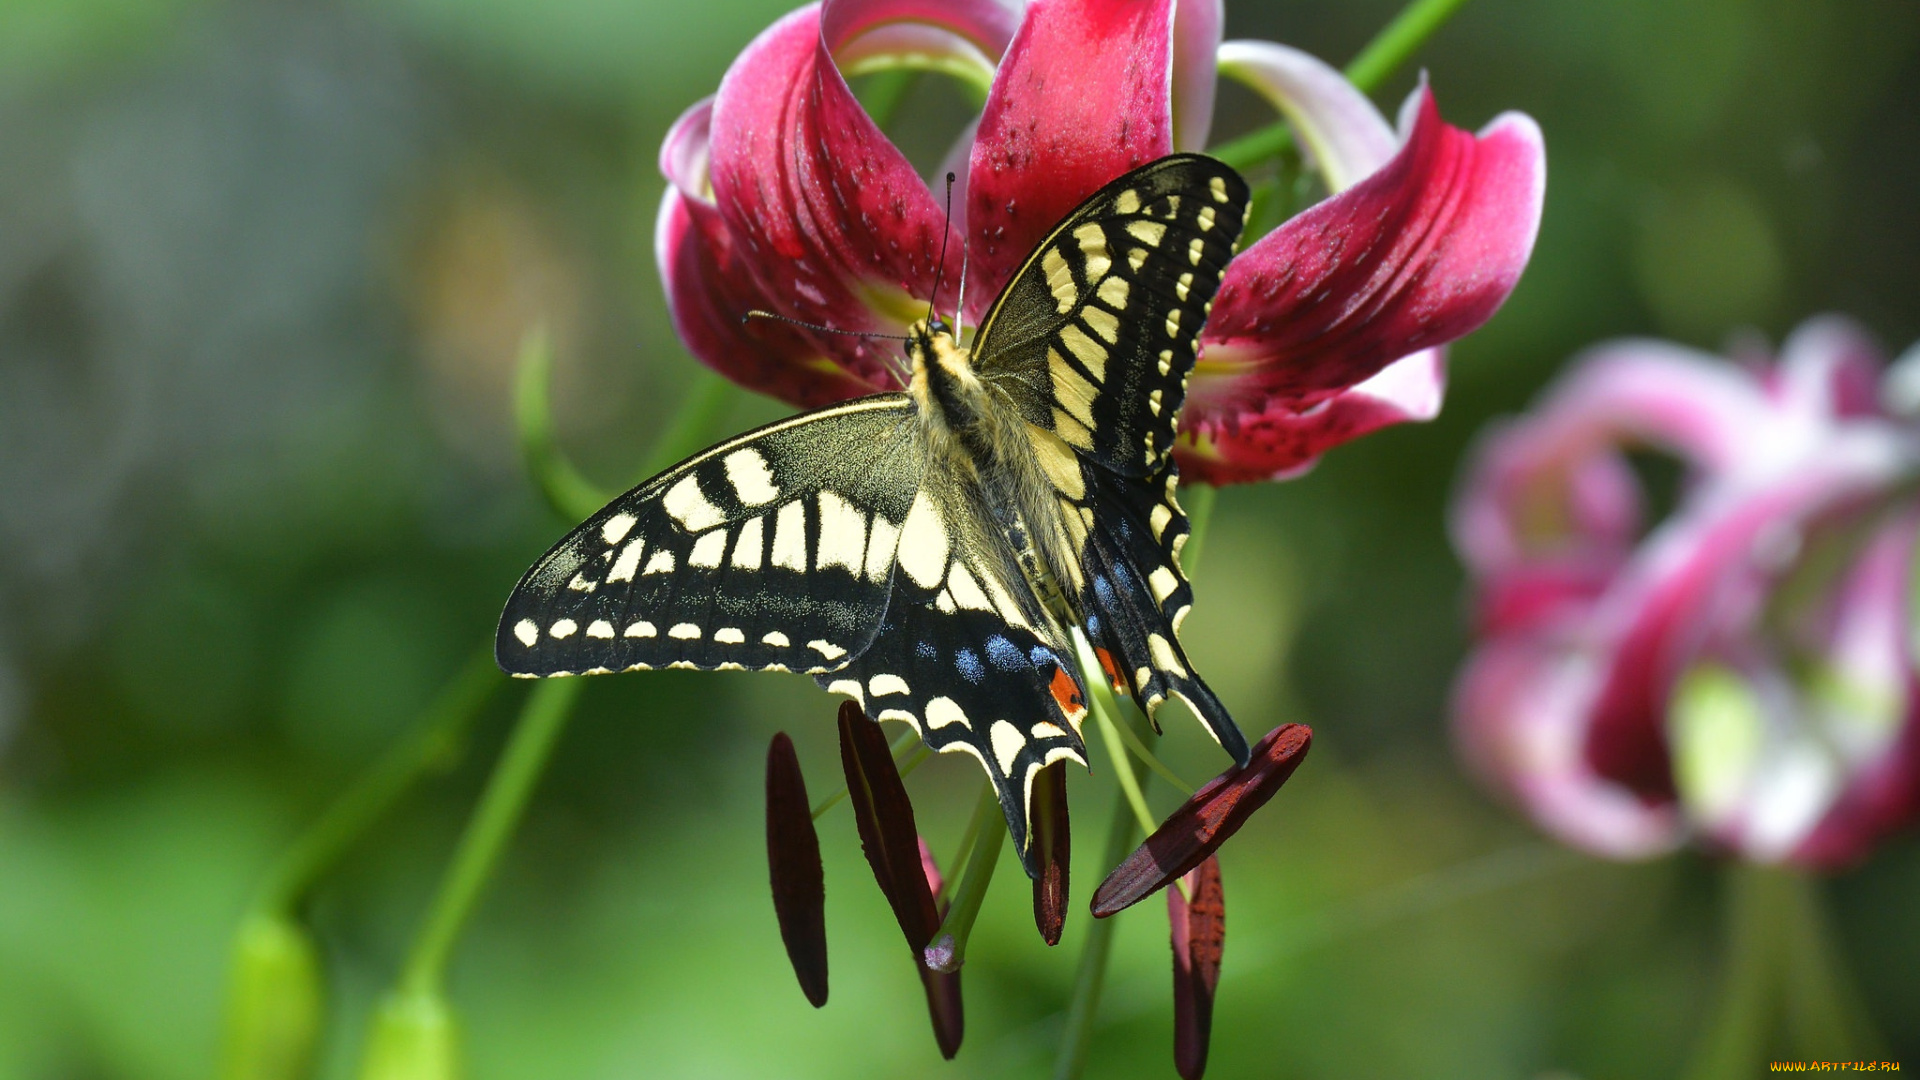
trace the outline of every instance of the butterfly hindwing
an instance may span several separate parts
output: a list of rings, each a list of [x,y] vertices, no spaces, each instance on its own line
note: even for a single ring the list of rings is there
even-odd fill
[[[924,471],[911,400],[897,393],[861,399],[782,421],[721,444],[644,483],[594,515],[547,553],[516,585],[500,623],[495,652],[501,667],[517,675],[547,675],[672,666],[827,671],[843,665],[870,644],[889,598],[896,552]]]
[[[1038,873],[1037,852],[1029,849],[1031,781],[1041,767],[1062,758],[1087,763],[1078,726],[1085,713],[1084,693],[1065,648],[1044,641],[1032,629],[1010,626],[990,612],[962,609],[944,612],[934,603],[908,601],[901,588],[872,647],[841,671],[815,677],[826,688],[853,696],[878,720],[904,720],[918,730],[927,746],[938,752],[966,751],[978,759],[993,783],[1014,844],[1030,874]]]
[[[1111,676],[1119,689],[1130,692],[1150,715],[1169,697],[1181,697],[1234,759],[1243,766],[1249,759],[1249,746],[1228,713],[1188,662],[1177,631],[1192,605],[1192,589],[1180,568],[1178,555],[1188,533],[1187,521],[1176,500],[1173,472],[1145,480],[1089,471],[1102,525],[1090,535],[1083,558],[1090,586],[1086,594],[1088,635],[1112,662]]]
[[[1164,158],[1118,178],[1085,201],[1042,241],[983,320],[973,353],[981,379],[1002,387],[1029,423],[1052,432],[1084,456],[1116,472],[1135,477],[1155,473],[1167,462],[1178,414],[1197,351],[1197,339],[1242,229],[1247,201],[1246,184],[1228,165],[1190,153]]]

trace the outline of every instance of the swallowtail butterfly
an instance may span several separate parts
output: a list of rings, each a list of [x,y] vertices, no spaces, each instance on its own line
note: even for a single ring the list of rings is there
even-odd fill
[[[1169,696],[1182,698],[1238,763],[1248,761],[1247,742],[1184,655],[1177,632],[1192,599],[1177,559],[1189,528],[1177,498],[1171,448],[1199,333],[1243,225],[1248,189],[1233,169],[1205,156],[1175,154],[1126,173],[1081,203],[1037,246],[984,319],[970,351],[936,314],[909,329],[909,389],[852,400],[771,424],[702,452],[622,495],[559,542],[516,585],[498,626],[496,659],[511,674],[533,677],[670,667],[805,671],[828,690],[856,698],[871,716],[908,722],[934,750],[971,752],[987,770],[1030,875],[1029,792],[1038,769],[1061,758],[1087,764],[1080,725],[1087,712],[1071,632],[1083,630],[1116,687],[1154,712]]]

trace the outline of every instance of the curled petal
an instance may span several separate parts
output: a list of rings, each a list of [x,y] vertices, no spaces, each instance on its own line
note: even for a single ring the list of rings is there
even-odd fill
[[[1172,152],[1174,144],[1171,97],[1176,0],[1034,0],[1000,67],[979,124],[968,183],[967,226],[970,243],[969,321],[976,321],[1046,231],[1089,194],[1122,173]]]
[[[1301,144],[1324,177],[1329,191],[1338,192],[1353,186],[1383,166],[1399,150],[1399,141],[1393,129],[1368,98],[1336,69],[1304,51],[1269,42],[1240,40],[1222,43],[1218,52],[1220,73],[1251,88],[1285,116]]]
[[[1221,0],[1178,0],[1174,16],[1171,79],[1171,110],[1174,150],[1185,152],[1199,152],[1205,149],[1210,131],[1217,83],[1217,54],[1220,47],[1224,14]]]
[[[947,227],[941,203],[859,105],[834,62],[817,5],[791,13],[764,32],[733,62],[714,102],[711,125],[711,180],[714,202],[773,312],[841,330],[893,332],[923,312]],[[869,391],[898,386],[894,343],[781,327],[778,333],[796,333]],[[857,0],[834,4],[832,23],[860,29],[867,23],[842,7]],[[755,323],[748,334],[774,333],[768,325]],[[958,244],[954,244],[950,271],[958,272]],[[814,372],[816,378],[831,377],[832,367]]]
[[[1446,376],[1444,350],[1435,348],[1401,358],[1361,384],[1299,412],[1280,399],[1270,400],[1264,410],[1252,415],[1185,417],[1176,450],[1183,478],[1216,485],[1286,479],[1303,473],[1329,448],[1393,424],[1430,419],[1438,414],[1444,395]]]
[[[1032,842],[1036,853],[1040,872],[1032,881],[1034,913],[1037,927],[1046,945],[1053,946],[1059,942],[1064,926],[1069,891],[1070,825],[1065,782],[1065,761],[1057,761],[1041,770],[1032,787],[1034,834]]]
[[[1775,414],[1753,381],[1734,368],[1693,350],[1654,341],[1625,341],[1592,348],[1574,361],[1574,370],[1526,420],[1498,427],[1482,437],[1451,513],[1450,525],[1457,551],[1478,575],[1498,575],[1544,558],[1601,566],[1623,563],[1641,528],[1638,486],[1620,451],[1627,445],[1650,445],[1676,454],[1702,482],[1737,466],[1751,467],[1775,451],[1767,446],[1769,433],[1779,442]]]
[[[712,107],[711,99],[692,106],[675,124],[662,146],[661,169],[671,183],[663,199],[655,230],[656,258],[677,334],[698,359],[737,384],[804,406],[816,406],[871,391],[870,387],[835,368],[809,336],[782,324],[763,322],[750,327],[742,324],[743,313],[775,304],[763,290],[750,263],[712,201],[707,168]]]
[[[1185,1080],[1199,1080],[1204,1073],[1209,1046],[1214,998],[1220,971],[1224,941],[1224,895],[1217,856],[1209,856],[1183,878],[1190,901],[1177,889],[1166,890],[1173,954],[1174,1050],[1177,1073]]]
[[[1881,372],[1887,361],[1877,342],[1858,324],[1842,316],[1828,315],[1812,318],[1799,325],[1782,344],[1774,388],[1776,395],[1797,412],[1816,418],[1876,416],[1883,414],[1878,400]]]
[[[1210,856],[1280,789],[1304,757],[1311,743],[1311,730],[1302,724],[1286,724],[1270,732],[1254,747],[1248,764],[1225,772],[1198,790],[1100,884],[1091,907],[1096,917],[1106,917],[1123,910],[1190,871]]]
[[[818,1009],[828,998],[828,973],[824,911],[824,878],[817,835],[801,771],[791,739],[782,731],[774,736],[769,749],[766,774],[766,827],[771,889],[782,938],[799,983],[808,1000]]]
[[[1476,136],[1444,124],[1426,88],[1416,91],[1417,116],[1403,150],[1372,176],[1297,216],[1256,243],[1230,263],[1202,338],[1203,350],[1192,377],[1183,423],[1218,422],[1230,434],[1232,418],[1264,412],[1276,398],[1299,411],[1363,382],[1402,356],[1446,343],[1478,327],[1506,300],[1531,252],[1544,193],[1544,153],[1537,125],[1522,114],[1506,114]]]

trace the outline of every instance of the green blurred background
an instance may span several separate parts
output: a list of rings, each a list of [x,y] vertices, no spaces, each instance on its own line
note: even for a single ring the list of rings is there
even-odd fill
[[[206,1078],[215,1068],[228,937],[277,853],[408,724],[481,642],[517,573],[564,530],[527,484],[516,455],[508,395],[520,336],[543,319],[557,344],[556,409],[564,445],[591,477],[623,486],[697,372],[667,325],[651,256],[660,136],[787,0],[0,1],[0,936],[0,1079]],[[1772,337],[1829,308],[1857,315],[1896,351],[1920,336],[1920,6],[1906,0],[1476,0],[1419,55],[1450,121],[1471,127],[1518,108],[1544,127],[1550,162],[1546,219],[1528,276],[1492,325],[1457,347],[1445,416],[1339,449],[1305,480],[1223,492],[1199,579],[1189,649],[1248,731],[1304,720],[1317,729],[1312,760],[1226,852],[1230,926],[1210,1076],[1636,1078],[1677,1073],[1711,1010],[1721,941],[1718,867],[1693,855],[1623,867],[1559,851],[1463,779],[1447,742],[1445,697],[1464,647],[1462,581],[1441,517],[1464,446],[1487,418],[1517,409],[1584,343],[1644,332],[1716,348],[1745,327]],[[767,737],[790,730],[818,794],[837,782],[831,701],[801,677],[661,673],[596,680],[451,968],[474,1078],[1040,1076],[1050,1067],[1112,794],[1109,775],[1074,778],[1076,914],[1052,951],[1033,932],[1025,884],[1008,858],[968,957],[966,1046],[940,1064],[914,977],[843,809],[823,818],[834,992],[817,1014],[792,983],[766,895],[759,783]],[[388,984],[525,688],[498,697],[456,762],[409,797],[317,892],[309,914],[325,950],[333,1010],[321,1075],[351,1076],[372,1000]],[[1842,949],[1883,1046],[1850,1051],[1920,1063],[1920,845],[1907,836],[1827,887]],[[1155,901],[1124,918],[1090,1076],[1172,1076],[1166,924]],[[1228,2],[1228,35],[1279,39],[1343,63],[1396,11],[1392,2]],[[936,851],[956,844],[975,790],[971,763],[936,759],[909,782]],[[958,125],[936,87],[908,99],[901,140],[924,155]],[[1194,779],[1221,767],[1191,725],[1170,724],[1169,756]],[[777,404],[736,395],[714,438],[780,413]],[[1216,136],[1266,123],[1248,94],[1227,93]],[[1417,76],[1410,67],[1381,96],[1389,113]]]

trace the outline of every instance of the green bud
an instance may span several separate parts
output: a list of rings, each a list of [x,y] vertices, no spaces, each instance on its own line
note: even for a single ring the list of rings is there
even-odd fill
[[[223,1077],[227,1080],[300,1080],[312,1072],[317,1038],[323,1021],[325,991],[317,950],[310,936],[296,921],[280,913],[254,912],[244,919],[234,940],[227,1009]]]
[[[381,1003],[374,1018],[360,1073],[360,1080],[456,1080],[460,1075],[458,1027],[450,1005],[438,992],[399,990],[388,993]]]

